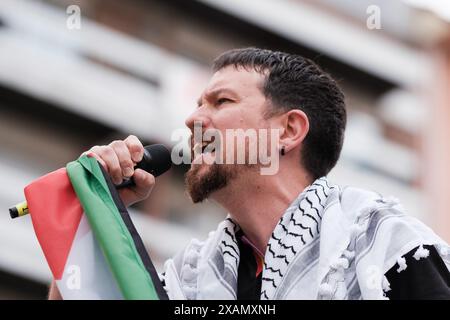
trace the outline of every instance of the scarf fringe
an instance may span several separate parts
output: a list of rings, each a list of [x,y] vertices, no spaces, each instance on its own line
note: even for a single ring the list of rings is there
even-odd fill
[[[427,258],[429,255],[429,250],[424,248],[423,249],[423,245],[420,245],[419,247],[413,255],[414,259],[419,260],[422,258]]]
[[[398,270],[397,268],[397,273],[399,273],[404,270],[406,270],[407,267],[406,260],[404,257],[400,257],[397,259],[397,263],[399,266]]]
[[[356,299],[360,298],[375,299],[388,299],[386,295],[391,289],[388,279],[380,271],[376,276],[374,284],[372,275],[362,270],[373,266],[379,270],[397,263],[399,273],[407,268],[404,250],[396,250],[388,262],[374,252],[374,258],[367,254],[366,250],[377,234],[376,229],[365,235],[371,222],[378,223],[384,216],[390,218],[399,214],[399,220],[390,221],[382,232],[401,232],[397,237],[401,242],[395,242],[396,247],[402,248],[411,243],[423,244],[415,251],[414,256],[417,260],[427,258],[430,253],[422,245],[433,243],[450,270],[450,248],[420,224],[405,218],[397,199],[393,197],[383,198],[373,193],[354,188],[342,189],[336,186],[330,186],[325,178],[318,179],[297,198],[286,211],[273,232],[266,251],[261,292],[261,299],[290,299],[298,297],[310,299]],[[166,277],[172,287],[172,296],[193,299],[212,297],[236,298],[238,265],[240,256],[235,233],[239,228],[228,216],[215,232],[211,232],[205,243],[194,239],[185,250],[182,259],[182,265],[175,263],[167,270],[172,277]],[[323,237],[320,242],[314,242],[321,232],[322,220],[329,224],[324,224],[328,233],[333,232],[333,223],[338,228],[344,227],[344,232],[338,233],[331,237]],[[320,257],[322,245],[328,253],[333,248],[334,261],[328,261],[329,257]],[[381,254],[391,239],[377,238]],[[322,282],[317,283],[317,265],[321,268],[320,262],[327,263],[328,270],[319,269]],[[408,228],[400,229],[407,224],[425,234],[422,238]],[[301,274],[308,266],[313,266],[310,271]],[[342,219],[336,219],[336,215],[341,215]],[[399,228],[394,224],[399,221]]]
[[[385,293],[390,291],[391,290],[389,281],[388,280],[386,276],[383,276],[382,283],[382,288],[384,293],[385,291]]]

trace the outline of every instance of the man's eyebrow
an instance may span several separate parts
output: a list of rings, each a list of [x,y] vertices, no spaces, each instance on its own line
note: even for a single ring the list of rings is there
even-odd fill
[[[203,99],[203,97],[206,97],[207,99],[213,97],[217,97],[219,94],[224,93],[228,93],[234,96],[238,96],[237,95],[233,90],[226,88],[219,88],[205,93],[198,98],[197,103],[198,106],[201,106]]]

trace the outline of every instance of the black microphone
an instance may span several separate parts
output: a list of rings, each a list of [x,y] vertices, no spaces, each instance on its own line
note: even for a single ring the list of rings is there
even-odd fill
[[[152,144],[144,147],[144,154],[142,160],[138,163],[136,165],[134,169],[141,169],[150,173],[156,178],[170,169],[172,164],[170,151],[162,144]],[[115,187],[118,189],[127,188],[135,185],[133,178],[131,178],[124,181],[120,184]]]

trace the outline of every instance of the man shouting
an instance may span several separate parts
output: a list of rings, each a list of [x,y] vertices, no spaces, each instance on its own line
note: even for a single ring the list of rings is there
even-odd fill
[[[193,162],[186,176],[186,187],[194,203],[212,199],[228,211],[228,216],[205,241],[192,240],[182,252],[166,262],[161,278],[168,295],[172,299],[450,299],[450,250],[447,244],[422,223],[406,214],[396,201],[373,192],[331,184],[326,177],[338,160],[342,148],[346,123],[344,96],[334,80],[311,61],[297,55],[254,48],[227,51],[215,60],[212,78],[199,99],[197,108],[185,121],[192,132],[199,122],[203,131],[217,132],[221,138],[220,147],[210,148],[209,144],[192,142]],[[133,177],[137,186],[119,191],[126,206],[148,197],[156,179],[151,174],[132,167],[143,157],[143,146],[136,137],[131,136],[122,141],[115,141],[106,146],[95,146],[89,150],[109,173],[114,183],[120,184],[124,178]],[[263,139],[258,135],[257,142],[245,138],[243,163],[231,163],[224,160],[229,154],[242,152],[242,145],[228,143],[229,131],[277,132]],[[251,148],[267,148],[271,161],[278,161],[275,174],[262,174],[262,162],[252,160]],[[50,298],[58,298],[57,288],[52,286]]]

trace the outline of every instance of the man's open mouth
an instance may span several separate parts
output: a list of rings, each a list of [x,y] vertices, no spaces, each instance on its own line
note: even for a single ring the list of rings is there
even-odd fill
[[[213,144],[214,140],[213,142],[209,142],[197,143],[195,144],[193,149],[194,153],[194,156],[201,154],[214,153],[216,149],[216,147],[214,143]]]

